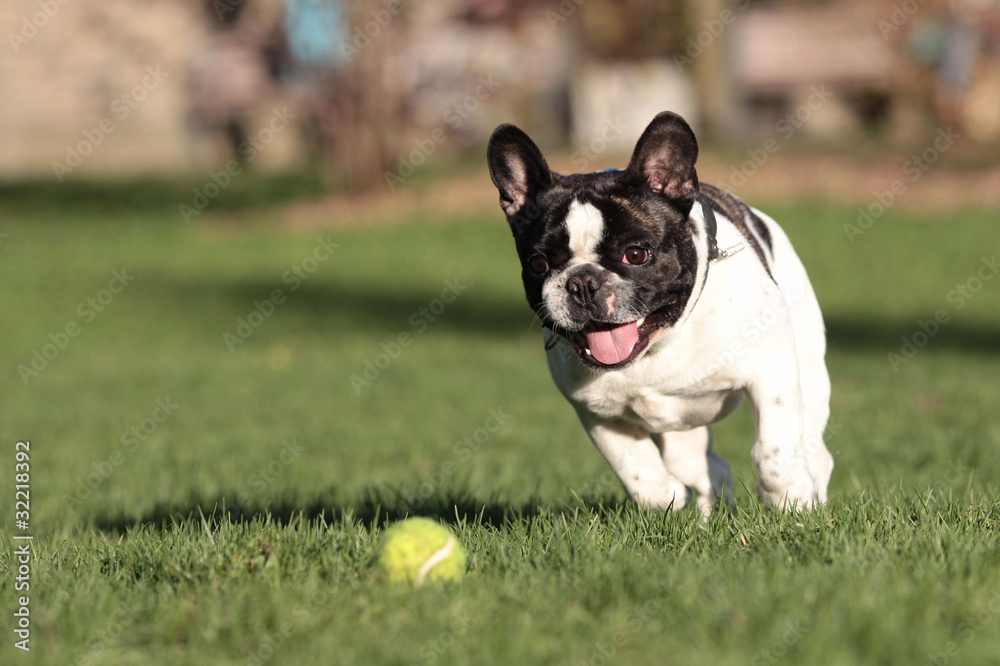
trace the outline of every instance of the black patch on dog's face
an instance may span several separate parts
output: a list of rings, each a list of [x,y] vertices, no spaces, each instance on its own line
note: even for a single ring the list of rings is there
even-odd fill
[[[488,164],[512,230],[520,262],[527,301],[545,323],[557,330],[578,331],[591,327],[646,318],[646,338],[664,327],[673,325],[680,317],[693,291],[698,268],[693,225],[688,218],[699,189],[694,163],[697,157],[697,142],[689,127],[678,115],[666,113],[656,117],[639,140],[627,169],[586,174],[561,175],[551,172],[536,145],[518,128],[503,124],[492,135],[488,150]],[[566,219],[574,202],[595,207],[603,219],[603,234],[595,249],[596,261],[570,263],[574,260]],[[584,299],[550,287],[548,304],[542,292],[548,282],[571,291],[581,283],[588,285]],[[634,256],[649,255],[639,266],[624,260],[629,251]],[[608,313],[609,302],[614,305],[614,312]]]

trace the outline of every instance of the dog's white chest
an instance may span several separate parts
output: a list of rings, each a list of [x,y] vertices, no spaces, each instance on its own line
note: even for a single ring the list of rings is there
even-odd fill
[[[668,391],[664,387],[634,382],[631,378],[606,375],[584,377],[563,366],[551,367],[554,380],[566,397],[579,408],[602,419],[627,421],[652,432],[684,431],[717,422],[734,411],[742,399],[742,391],[734,390],[698,391],[694,390]]]
[[[723,392],[700,395],[681,396],[665,395],[654,392],[649,392],[645,394],[634,396],[620,405],[622,417],[655,432],[683,431],[713,423],[730,414],[740,403],[742,396],[741,392]]]

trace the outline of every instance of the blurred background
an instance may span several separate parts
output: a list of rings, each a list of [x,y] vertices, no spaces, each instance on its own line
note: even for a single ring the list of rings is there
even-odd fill
[[[973,616],[985,629],[961,649],[965,663],[995,663],[1000,643],[992,596],[1000,586],[996,524],[1000,479],[1000,243],[1000,0],[5,0],[0,3],[0,280],[0,442],[31,441],[33,568],[31,619],[41,663],[261,663],[261,633],[292,617],[296,634],[275,662],[411,663],[460,611],[482,620],[445,659],[465,663],[591,663],[591,646],[625,624],[654,580],[671,582],[661,627],[621,647],[622,663],[647,663],[670,654],[678,664],[743,664],[801,618],[818,628],[789,653],[787,663],[922,664],[958,639]],[[687,519],[632,519],[626,495],[549,377],[539,323],[526,303],[513,243],[486,167],[485,143],[496,124],[513,121],[530,133],[558,172],[588,172],[625,165],[641,131],[662,110],[678,111],[692,123],[701,145],[698,178],[732,191],[778,220],[807,268],[824,313],[833,393],[826,441],[835,459],[829,521],[805,528],[751,511],[708,532]],[[441,518],[466,534],[474,580],[444,605],[432,596],[405,606],[367,587],[377,527],[408,514]],[[731,463],[741,509],[752,506],[754,418],[747,405],[714,428],[716,450]],[[15,618],[13,585],[9,515],[0,520],[0,615]],[[318,589],[332,592],[328,606],[298,624],[298,606]],[[141,609],[135,622],[95,651],[122,607]],[[0,497],[14,497],[13,446],[0,470]],[[240,522],[233,531],[209,530],[205,520]]]
[[[1000,144],[1000,3],[990,0],[688,0],[444,0],[422,3],[400,0],[32,0],[0,4],[6,46],[0,65],[0,177],[5,183],[198,175],[222,188],[244,172],[275,173],[308,170],[321,193],[386,194],[411,185],[410,176],[448,165],[482,164],[482,146],[499,122],[517,122],[546,149],[557,151],[556,166],[577,172],[619,163],[654,114],[667,108],[683,114],[715,156],[704,164],[719,185],[738,191],[752,174],[751,187],[872,199],[874,170],[899,174],[903,160],[939,145],[924,157],[976,168],[944,187],[954,197],[992,198],[1000,182],[989,169]],[[192,194],[186,221],[212,204],[214,186]],[[803,152],[834,158],[863,155],[875,160],[862,163],[801,161]]]

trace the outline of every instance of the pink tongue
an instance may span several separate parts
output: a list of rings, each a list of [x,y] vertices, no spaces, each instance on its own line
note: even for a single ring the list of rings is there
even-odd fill
[[[635,321],[609,329],[586,333],[587,344],[594,359],[605,365],[612,365],[622,362],[630,356],[638,340],[638,331]]]

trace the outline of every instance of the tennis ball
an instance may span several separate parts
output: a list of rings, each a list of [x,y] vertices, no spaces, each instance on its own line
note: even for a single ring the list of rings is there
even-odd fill
[[[458,541],[446,527],[430,519],[424,518],[411,518],[398,523],[388,530],[382,543],[378,557],[379,576],[391,583],[404,583],[419,587],[428,581],[439,582],[462,579],[465,572],[465,555]]]

